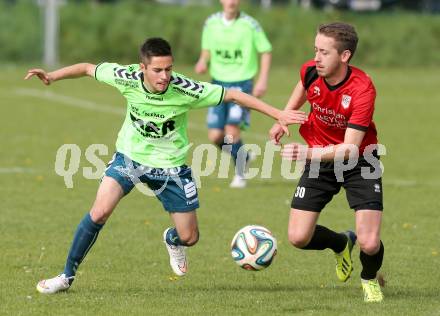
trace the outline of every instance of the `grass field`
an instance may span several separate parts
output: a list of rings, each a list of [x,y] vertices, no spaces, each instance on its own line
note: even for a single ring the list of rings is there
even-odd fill
[[[280,161],[276,158],[271,179],[255,178],[245,191],[228,189],[229,179],[217,179],[216,173],[203,179],[200,191],[201,205],[199,216],[201,239],[197,246],[189,250],[190,272],[184,279],[173,277],[161,238],[163,230],[171,223],[158,201],[135,191],[123,200],[101,233],[99,239],[81,267],[76,281],[69,292],[51,296],[43,296],[36,292],[35,285],[39,279],[54,276],[61,271],[75,227],[93,201],[98,183],[82,176],[82,168],[91,166],[83,154],[90,144],[105,144],[110,150],[103,160],[109,160],[122,119],[118,111],[124,107],[124,101],[115,90],[86,79],[59,82],[48,88],[34,80],[27,82],[21,81],[26,69],[11,68],[5,69],[0,79],[1,122],[0,190],[1,194],[0,223],[0,314],[11,315],[178,315],[440,315],[439,293],[440,239],[438,212],[440,182],[437,168],[440,158],[438,129],[440,113],[439,69],[368,69],[376,84],[378,95],[375,116],[381,143],[386,145],[387,155],[383,158],[385,202],[383,237],[386,252],[382,270],[388,282],[384,290],[385,300],[382,304],[368,305],[363,304],[359,277],[360,267],[358,246],[354,249],[355,271],[351,279],[345,284],[338,283],[334,271],[334,259],[330,250],[322,252],[302,252],[289,245],[287,238],[287,223],[290,201],[297,181],[283,179],[280,175]],[[237,229],[251,223],[264,225],[271,229],[279,241],[278,256],[271,267],[261,272],[246,272],[235,265],[230,256],[229,243]],[[55,155],[59,147],[66,143],[78,144],[82,151],[80,170],[73,178],[74,188],[67,189],[62,178],[54,172]],[[297,78],[297,69],[273,69],[271,76],[271,85],[266,100],[280,107],[284,105]],[[319,222],[338,231],[353,227],[354,218],[343,193],[328,205]],[[263,146],[271,121],[254,112],[251,130],[245,134],[245,141]],[[191,112],[190,138],[196,144],[206,143],[205,109]],[[176,71],[191,74],[191,69],[177,67]],[[257,160],[252,167],[261,166],[261,160]],[[291,139],[300,139],[296,131]]]

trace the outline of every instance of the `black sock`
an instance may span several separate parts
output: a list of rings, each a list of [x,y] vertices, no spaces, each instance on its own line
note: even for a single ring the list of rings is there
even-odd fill
[[[381,267],[383,261],[384,251],[384,247],[382,242],[381,240],[379,250],[376,254],[372,255],[371,256],[365,253],[361,250],[360,253],[360,260],[362,264],[363,269],[361,272],[361,278],[365,280],[368,280],[375,279],[377,273]]]
[[[333,250],[334,252],[338,253],[343,251],[346,246],[347,242],[347,236],[341,233],[337,233],[323,226],[316,225],[314,233],[310,241],[307,246],[306,246],[301,249],[312,250],[321,250],[329,248]]]

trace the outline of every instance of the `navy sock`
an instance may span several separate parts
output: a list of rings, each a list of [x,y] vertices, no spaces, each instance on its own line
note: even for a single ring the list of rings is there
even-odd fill
[[[362,251],[360,253],[360,259],[363,268],[361,272],[361,278],[365,280],[369,280],[377,278],[376,277],[376,275],[380,268],[382,264],[384,255],[384,247],[382,241],[381,242],[380,247],[378,252],[375,254],[370,256]]]
[[[311,240],[308,245],[302,248],[306,250],[321,250],[329,248],[333,250],[334,252],[339,253],[343,251],[346,246],[347,242],[347,238],[345,234],[337,233],[325,227],[320,225],[316,225],[314,233]]]
[[[237,175],[243,176],[245,171],[245,166],[248,159],[248,153],[246,152],[241,151],[240,155],[239,156],[239,151],[243,144],[241,140],[240,139],[237,143],[233,143],[232,146],[231,151],[231,155],[234,161],[235,166],[236,166],[235,170]]]
[[[241,140],[237,141],[239,142],[233,143],[227,143],[223,141],[221,142],[223,143],[218,143],[216,144],[220,149],[221,150],[230,154],[233,159],[234,165],[236,166],[235,169],[235,174],[242,176],[244,175],[246,162],[248,161],[249,157],[248,153],[246,151],[243,156],[238,154],[238,153],[240,149],[243,144]]]
[[[78,267],[85,257],[93,245],[97,238],[100,231],[104,224],[98,224],[93,222],[89,213],[87,213],[83,218],[79,224],[75,233],[71,247],[69,252],[64,270],[64,274],[68,277],[75,276]]]
[[[168,229],[167,233],[166,234],[166,241],[169,245],[178,246],[184,245],[178,236],[176,228],[173,227],[173,228]]]

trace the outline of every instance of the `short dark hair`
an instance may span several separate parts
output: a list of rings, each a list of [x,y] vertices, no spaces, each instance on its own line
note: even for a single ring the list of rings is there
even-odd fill
[[[348,49],[351,53],[350,59],[353,57],[357,47],[358,40],[358,36],[355,29],[352,25],[346,23],[338,22],[326,24],[321,24],[318,28],[318,33],[332,38],[336,41],[337,45],[337,50],[339,54]]]
[[[141,62],[145,60],[149,61],[151,57],[160,56],[172,56],[172,53],[170,44],[165,40],[161,38],[149,38],[141,45],[140,50],[140,56]]]

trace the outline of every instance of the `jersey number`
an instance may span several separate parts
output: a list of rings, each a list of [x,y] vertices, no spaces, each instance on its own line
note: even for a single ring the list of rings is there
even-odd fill
[[[296,197],[303,198],[305,194],[305,187],[297,187],[296,191],[294,196]]]

